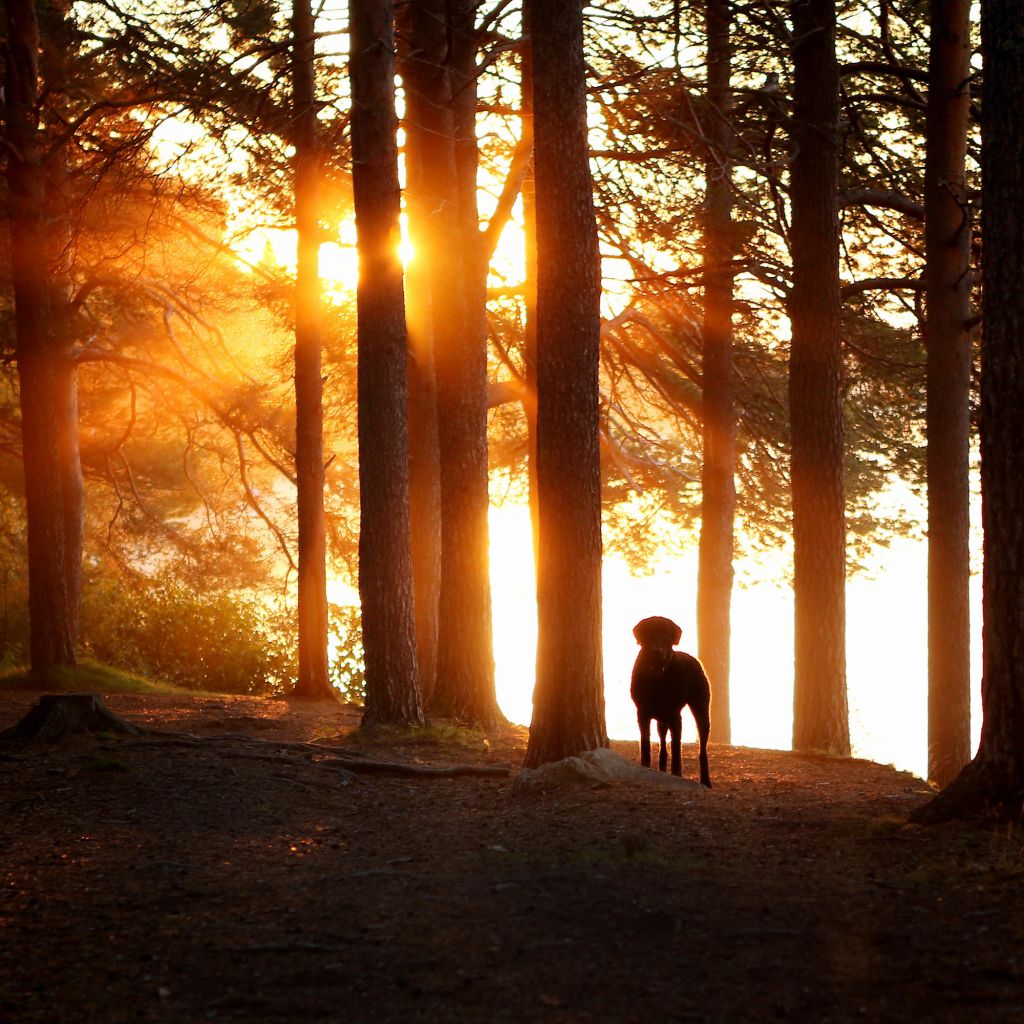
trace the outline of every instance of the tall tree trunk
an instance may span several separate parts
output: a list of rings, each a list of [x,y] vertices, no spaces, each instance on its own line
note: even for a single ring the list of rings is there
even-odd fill
[[[970,0],[932,0],[925,176],[927,442],[929,597],[929,778],[941,786],[949,784],[970,759],[969,510],[970,385],[972,364],[970,330],[970,223],[965,168],[970,106]]]
[[[537,560],[539,541],[539,515],[536,472],[537,433],[537,351],[536,324],[537,278],[536,191],[532,158],[522,183],[525,278],[523,283],[524,327],[524,373],[526,389],[524,404],[527,427],[528,491],[535,564]],[[533,149],[534,120],[532,46],[530,38],[529,12],[528,7],[524,11],[524,33],[521,58],[521,111],[523,137]]]
[[[439,598],[441,570],[441,498],[432,305],[432,251],[431,218],[434,212],[426,175],[426,151],[430,144],[437,99],[428,91],[432,78],[417,32],[422,20],[413,16],[419,5],[405,6],[401,18],[400,69],[405,91],[405,196],[409,236],[415,253],[405,269],[405,291],[409,349],[409,392],[408,396],[410,475],[411,538],[415,604],[417,657],[423,701],[429,705],[436,679]]]
[[[64,153],[41,135],[39,101],[40,32],[36,5],[30,0],[6,0],[7,48],[4,84],[8,149],[7,175],[16,338],[15,345],[19,378],[25,480],[29,571],[30,655],[33,670],[74,664],[81,573],[82,493],[77,438],[76,372],[67,340],[68,308],[64,266],[66,226],[61,223],[63,202],[55,187]],[[56,16],[44,6],[42,14]]]
[[[46,189],[42,214],[49,220],[45,243],[51,276],[51,294],[57,320],[55,327],[53,413],[55,418],[63,511],[63,565],[71,633],[77,643],[80,625],[84,528],[84,487],[80,460],[77,386],[78,364],[70,352],[72,339],[70,333],[72,287],[67,255],[73,250],[71,220],[67,197],[69,178],[67,145],[63,142],[44,146],[43,170]],[[67,130],[68,113],[63,108],[72,74],[70,67],[75,45],[70,5],[60,2],[37,5],[41,43],[39,59],[39,82],[42,95],[49,95],[49,101],[43,104],[43,117],[49,117],[50,127],[43,127],[44,138],[51,139],[50,131],[63,135]]]
[[[363,725],[424,723],[417,671],[409,522],[407,410],[407,352],[402,270],[398,250],[400,203],[398,174],[394,83],[393,6],[391,0],[350,0],[350,71],[352,94],[353,185],[360,269],[357,296],[358,365],[358,421],[361,519],[359,554],[366,697]]]
[[[322,314],[319,269],[320,228],[318,206],[319,153],[314,61],[315,24],[309,0],[293,0],[293,97],[294,190],[297,237],[297,267],[295,297],[296,474],[298,531],[298,637],[299,669],[294,696],[310,699],[331,698],[335,695],[328,678],[326,567],[326,535],[324,501],[323,399],[320,324]]]
[[[1021,625],[1024,600],[1024,406],[1019,399],[1024,387],[1024,311],[1009,297],[1024,295],[1024,12],[1018,0],[982,0],[982,25],[986,105],[982,128],[983,329],[981,368],[981,448],[982,510],[985,539],[984,589],[983,722],[978,754],[950,786],[912,816],[919,821],[934,821],[993,807],[1018,821],[1024,797],[1024,630]]]
[[[435,355],[438,395],[438,429],[441,459],[442,553],[437,676],[431,711],[488,728],[501,719],[495,691],[489,564],[487,414],[486,267],[483,263],[477,210],[476,79],[475,3],[458,0],[420,0],[421,16],[429,18],[433,52],[437,54],[438,97],[444,97],[445,123],[439,126],[431,150],[431,187],[437,208],[433,221],[436,244],[432,252]]]
[[[34,289],[25,287],[15,272],[16,317],[18,336],[16,347],[19,380],[28,541],[30,641],[30,661],[33,672],[75,663],[76,618],[78,598],[73,586],[80,573],[80,561],[71,580],[67,570],[74,562],[74,539],[66,538],[65,529],[70,510],[66,504],[61,463],[63,413],[59,401],[70,374],[66,362],[47,344],[55,339],[44,337],[53,325],[37,321],[47,313],[47,305],[41,301],[32,313],[22,314]],[[21,247],[24,239],[20,230],[12,230],[12,248]]]
[[[607,744],[604,711],[601,632],[601,484],[599,450],[599,409],[600,267],[589,164],[582,12],[578,0],[527,0],[532,34],[538,265],[537,320],[538,381],[537,472],[540,519],[538,579],[538,654],[533,716],[525,764],[533,766]]]
[[[81,602],[83,573],[82,562],[84,535],[84,488],[79,445],[79,425],[77,385],[78,365],[74,358],[63,357],[57,360],[55,371],[56,393],[54,403],[61,485],[63,542],[63,571],[67,595],[68,617],[73,638],[77,644],[80,628]]]
[[[733,400],[732,337],[733,287],[732,170],[729,155],[732,147],[730,9],[728,0],[706,0],[708,122],[705,131],[710,149],[705,171],[706,187],[703,224],[704,246],[704,300],[702,390],[703,423],[702,506],[699,557],[697,615],[699,654],[712,684],[711,730],[720,742],[731,742],[729,691],[730,645],[730,612],[733,577],[735,493],[735,414]]]
[[[839,84],[835,47],[835,0],[792,0],[794,96],[792,136],[794,154],[791,171],[793,289],[788,303],[792,329],[789,383],[794,550],[795,660],[793,747],[798,750],[822,750],[846,756],[850,751],[845,664],[845,510],[843,468],[843,406],[840,319],[837,131]]]

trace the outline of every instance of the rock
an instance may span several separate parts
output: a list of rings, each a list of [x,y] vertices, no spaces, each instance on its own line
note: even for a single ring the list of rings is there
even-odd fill
[[[704,791],[698,781],[674,776],[642,767],[638,764],[627,761],[609,749],[598,748],[573,757],[542,765],[535,769],[523,769],[514,779],[512,789],[514,794],[583,785],[590,786],[623,783],[666,786],[689,791]]]

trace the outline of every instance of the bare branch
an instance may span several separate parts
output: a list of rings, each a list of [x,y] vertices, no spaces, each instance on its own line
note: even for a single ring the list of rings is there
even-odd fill
[[[924,222],[924,205],[896,192],[866,188],[843,190],[839,195],[839,204],[841,208],[856,206],[868,206],[876,208],[893,210],[913,219]]]

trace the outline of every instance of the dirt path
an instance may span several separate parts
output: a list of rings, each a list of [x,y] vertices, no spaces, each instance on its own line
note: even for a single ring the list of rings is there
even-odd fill
[[[927,795],[922,782],[885,766],[738,748],[712,749],[713,791],[623,784],[514,795],[507,779],[411,780],[371,777],[350,780],[323,767],[224,756],[220,750],[102,739],[5,751],[18,760],[0,760],[0,1021],[7,1022],[340,1022],[613,1022],[658,1019],[689,1022],[1024,1022],[1024,857],[1019,833],[1004,827],[925,830],[901,827],[904,815]],[[357,725],[357,713],[251,699],[181,702],[169,698],[111,697],[107,705],[137,722],[206,735],[241,732],[274,740],[337,737]],[[370,754],[414,762],[520,763],[525,736],[512,730],[500,737],[384,743],[366,748]],[[32,696],[0,694],[0,728],[20,718]],[[635,744],[616,744],[623,756],[635,757]],[[689,748],[684,770],[695,774],[695,754]]]

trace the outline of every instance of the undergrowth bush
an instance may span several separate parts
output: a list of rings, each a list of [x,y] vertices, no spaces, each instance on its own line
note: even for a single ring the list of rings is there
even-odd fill
[[[233,593],[201,593],[171,578],[157,578],[144,587],[126,586],[123,581],[104,577],[91,581],[83,591],[81,636],[83,650],[99,661],[188,688],[240,694],[262,694],[286,691],[294,679],[296,667],[293,617],[253,595]]]
[[[278,601],[268,600],[255,591],[198,591],[171,574],[150,579],[127,579],[100,571],[87,581],[83,590],[79,653],[111,667],[194,690],[243,694],[284,694],[293,686],[297,671],[295,610]],[[358,608],[331,604],[329,608],[329,680],[348,701],[361,703],[365,693],[360,613]],[[23,574],[0,577],[0,671],[13,669],[28,662],[27,588]]]
[[[333,686],[350,702],[361,703],[365,700],[364,656],[362,642],[360,609],[350,606],[343,606],[331,604],[329,608],[328,630],[329,658],[329,678]]]

